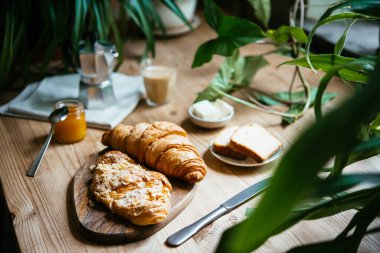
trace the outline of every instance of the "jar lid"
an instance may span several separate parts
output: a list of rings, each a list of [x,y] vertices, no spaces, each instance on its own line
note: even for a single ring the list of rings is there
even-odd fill
[[[69,114],[73,114],[80,113],[84,111],[84,107],[82,103],[78,100],[72,99],[63,99],[65,100],[61,100],[57,102],[56,101],[55,108],[57,109],[61,108],[65,106],[67,106],[69,109]]]

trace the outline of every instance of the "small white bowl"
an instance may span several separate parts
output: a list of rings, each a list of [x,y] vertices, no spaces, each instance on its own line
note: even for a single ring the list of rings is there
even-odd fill
[[[226,116],[217,120],[211,121],[200,118],[196,116],[193,112],[194,109],[192,104],[188,110],[188,114],[191,121],[193,123],[198,126],[205,128],[211,129],[215,128],[219,128],[223,127],[232,119],[234,115],[234,111],[233,111]]]

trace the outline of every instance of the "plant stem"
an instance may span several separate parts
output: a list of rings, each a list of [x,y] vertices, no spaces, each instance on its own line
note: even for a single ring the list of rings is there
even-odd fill
[[[239,90],[241,94],[247,97],[251,102],[264,109],[269,110],[271,109],[267,106],[263,104],[258,100],[253,97],[244,90]]]
[[[301,113],[303,115],[307,110],[310,106],[311,102],[311,97],[310,86],[303,76],[299,66],[296,66],[296,67],[289,89],[289,97],[291,102],[291,96],[294,85],[296,74],[299,76],[305,91],[306,101],[305,105]],[[295,3],[293,11],[290,16],[290,23],[291,25],[295,25],[296,15],[297,17],[298,6],[300,6],[300,26],[303,30],[304,22],[304,10],[305,6],[304,4],[304,0],[297,0]],[[299,54],[299,49],[300,45],[292,36],[292,46],[294,58],[298,58]]]
[[[256,92],[268,97],[273,100],[278,102],[284,105],[289,106],[295,104],[304,104],[305,101],[303,99],[301,102],[301,100],[289,102],[290,101],[283,100],[277,97],[273,96],[273,95],[262,91],[252,87],[248,87],[245,89],[249,89],[253,91],[254,92]]]
[[[299,76],[303,85],[303,87],[305,91],[306,102],[304,107],[301,113],[303,115],[307,110],[310,107],[311,103],[311,91],[310,86],[306,80],[305,79],[301,71],[299,66],[296,67]]]
[[[295,81],[295,80],[297,73],[297,68],[295,68],[293,74],[289,88],[288,92],[289,96],[289,100],[291,104],[292,102],[292,93]]]
[[[297,119],[301,117],[303,115],[304,111],[302,113],[296,114],[292,114],[284,112],[280,112],[275,110],[269,109],[265,109],[258,106],[254,104],[224,92],[221,90],[215,87],[213,89],[220,94],[234,101],[242,104],[257,110],[263,112],[270,114],[279,116],[292,118]]]

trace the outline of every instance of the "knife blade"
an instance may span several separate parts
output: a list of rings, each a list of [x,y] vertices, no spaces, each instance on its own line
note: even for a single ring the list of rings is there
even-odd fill
[[[265,190],[268,186],[271,178],[267,178],[263,180],[248,187],[231,198],[222,204],[216,209],[203,217],[197,221],[182,229],[167,238],[166,242],[167,246],[176,247],[180,245],[186,241],[203,228],[209,224],[235,208],[239,206],[245,202],[256,196]]]

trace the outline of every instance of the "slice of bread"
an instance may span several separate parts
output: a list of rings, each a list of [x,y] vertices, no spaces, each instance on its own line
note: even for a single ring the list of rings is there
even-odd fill
[[[239,127],[237,126],[233,126],[225,129],[219,133],[215,139],[213,144],[213,148],[216,153],[232,158],[240,160],[242,160],[246,158],[246,156],[236,151],[231,147],[230,143],[230,139],[232,135]]]
[[[251,157],[255,158],[258,162],[262,162],[270,157],[275,153],[282,147],[282,143],[273,136],[265,129],[259,124],[252,123],[243,126],[236,130],[231,137],[230,146],[238,152]]]

